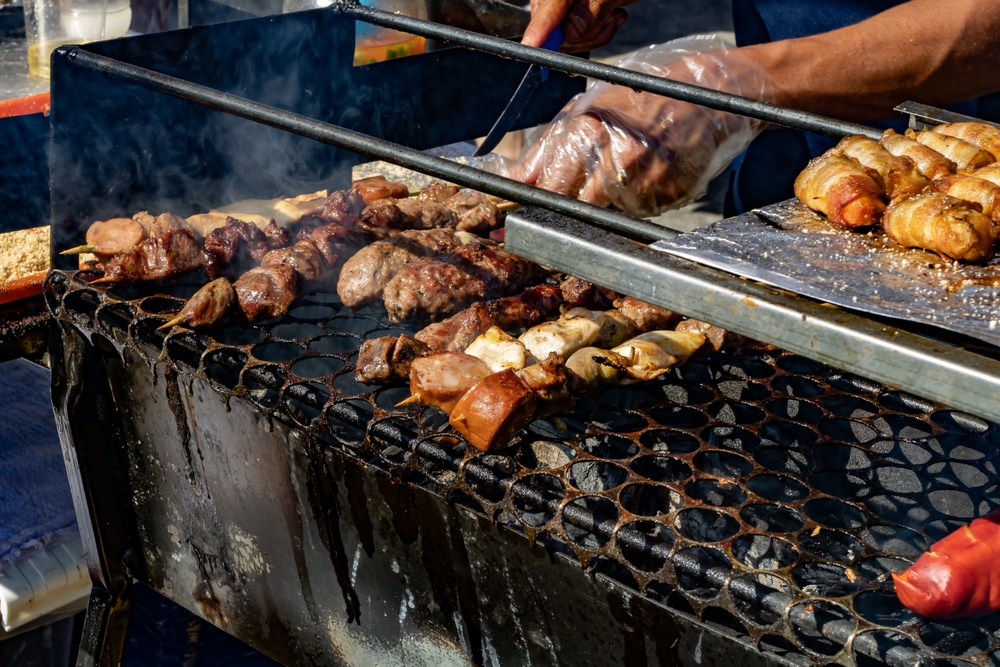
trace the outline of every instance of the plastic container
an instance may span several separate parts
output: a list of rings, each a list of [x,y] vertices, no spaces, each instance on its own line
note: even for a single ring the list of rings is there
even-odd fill
[[[48,78],[50,69],[50,54],[56,47],[66,44],[75,44],[124,36],[128,32],[132,14],[129,0],[24,0],[25,22],[28,47],[29,74]]]
[[[407,56],[425,53],[425,38],[408,34],[357,21],[354,60],[354,65],[364,65]],[[426,0],[361,0],[361,4],[417,18],[427,19]],[[333,4],[333,0],[283,0],[283,13],[327,7]]]

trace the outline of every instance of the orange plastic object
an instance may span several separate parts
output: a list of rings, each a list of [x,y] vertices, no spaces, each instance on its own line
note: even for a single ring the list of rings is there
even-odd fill
[[[941,620],[978,617],[1000,610],[1000,509],[957,530],[936,543],[909,568],[899,575],[893,574],[897,596],[905,607],[927,618]]]
[[[9,303],[41,295],[43,290],[43,284],[48,271],[40,271],[29,275],[22,278],[9,281],[4,283],[0,283],[0,305]]]
[[[50,93],[41,93],[36,95],[0,101],[0,117],[5,117],[41,113],[48,114],[50,107]]]

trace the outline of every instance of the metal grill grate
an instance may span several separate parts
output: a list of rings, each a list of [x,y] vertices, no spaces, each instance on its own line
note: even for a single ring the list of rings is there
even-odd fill
[[[509,448],[482,455],[449,430],[446,416],[437,409],[392,407],[409,394],[405,386],[376,387],[356,383],[352,372],[361,340],[404,331],[375,308],[349,313],[334,295],[319,293],[300,298],[285,317],[256,325],[227,327],[209,336],[176,329],[169,335],[154,330],[201,285],[194,276],[164,285],[101,289],[87,286],[82,273],[53,272],[45,293],[52,313],[100,341],[139,349],[151,361],[168,360],[183,371],[205,378],[225,397],[237,396],[310,432],[319,444],[358,458],[481,514],[656,601],[794,662],[856,664],[992,664],[1000,662],[1000,620],[924,622],[898,605],[888,573],[902,570],[933,542],[964,523],[1000,505],[996,466],[1000,427],[785,352],[746,350],[693,360],[656,382],[608,389],[579,401],[575,414],[533,422]]]

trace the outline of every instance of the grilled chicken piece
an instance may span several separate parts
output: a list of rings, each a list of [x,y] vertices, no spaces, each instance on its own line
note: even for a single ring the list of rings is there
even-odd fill
[[[533,418],[537,418],[572,409],[573,404],[575,399],[569,390],[567,369],[563,359],[555,355],[551,355],[546,359],[515,372],[517,376],[526,387],[533,391],[538,399],[538,409]]]
[[[913,160],[908,157],[894,155],[877,142],[867,137],[856,135],[843,138],[838,144],[836,149],[857,162],[864,168],[875,171],[879,176],[879,183],[890,199],[909,196],[920,192],[927,183],[927,179],[922,175]]]
[[[886,234],[892,239],[903,246],[922,248],[951,259],[980,264],[993,256],[994,230],[990,219],[978,211],[978,204],[963,201],[947,195],[936,193],[924,193],[893,204],[886,213],[883,223]]]
[[[715,353],[727,348],[740,345],[746,340],[744,336],[696,319],[688,319],[677,325],[676,331],[699,333],[703,335],[706,343],[703,349],[704,353]]]
[[[643,332],[666,329],[680,318],[679,315],[669,310],[652,305],[632,297],[627,296],[614,303],[615,308],[623,315],[632,322],[638,332]]]
[[[221,277],[205,285],[192,296],[181,310],[175,323],[179,323],[191,328],[213,328],[220,325],[237,301],[236,293],[228,278]]]
[[[288,266],[295,270],[299,277],[299,284],[313,283],[324,276],[324,265],[323,256],[311,240],[307,239],[296,242],[292,247],[273,250],[267,253],[261,261],[261,266],[267,268],[279,266]]]
[[[381,296],[386,285],[404,266],[424,256],[431,255],[454,249],[458,246],[458,242],[449,230],[415,230],[401,233],[389,239],[372,243],[359,251],[344,263],[337,285],[337,292],[346,307],[355,309]]]
[[[463,190],[442,201],[445,206],[454,212],[458,219],[456,229],[469,232],[481,236],[487,236],[492,231],[502,226],[505,218],[504,213],[482,193],[470,190]]]
[[[129,251],[148,237],[144,226],[132,218],[113,218],[105,221],[96,221],[89,226],[86,235],[86,243],[94,248],[90,251],[97,255],[100,262],[105,263],[115,256],[120,255]]]
[[[186,229],[190,230],[190,227],[184,219],[174,214],[167,212],[162,213],[157,216],[153,216],[146,211],[142,211],[132,216],[134,220],[143,226],[146,231],[147,236],[152,237],[162,236],[167,230],[174,229]]]
[[[534,361],[523,344],[517,339],[509,335],[495,325],[478,337],[465,349],[465,353],[483,360],[494,373],[506,369],[518,371]]]
[[[551,354],[567,359],[575,351],[587,346],[610,347],[620,344],[631,336],[635,332],[634,324],[617,311],[592,311],[581,308],[574,308],[563,314],[558,320],[537,325],[521,335],[519,339],[536,359],[546,359]]]
[[[423,188],[417,196],[416,199],[423,202],[433,202],[442,203],[457,194],[461,190],[458,186],[442,182],[434,179],[429,185]]]
[[[315,215],[328,223],[336,223],[348,227],[353,227],[358,223],[359,217],[367,203],[357,186],[349,190],[337,191],[330,194],[324,203],[322,210]]]
[[[675,366],[685,361],[702,347],[706,341],[705,335],[697,332],[660,330],[644,333],[611,350],[589,347],[577,351],[567,360],[566,365],[570,391],[577,395],[589,392],[604,384],[624,384],[653,379],[669,371]]]
[[[480,380],[492,374],[486,363],[472,356],[456,352],[448,352],[414,359],[411,366],[410,377],[410,390],[414,399],[425,405],[434,405],[446,412],[450,413],[459,399],[474,385]]]
[[[146,281],[167,278],[189,272],[202,266],[201,248],[190,231],[186,229],[171,229],[159,237],[145,239],[127,251],[115,257],[105,265],[105,277],[113,281]]]
[[[988,151],[984,150],[973,144],[958,138],[934,132],[907,130],[906,136],[915,140],[922,144],[931,148],[956,163],[959,172],[968,172],[988,165],[996,161],[993,155]]]
[[[454,403],[449,422],[471,445],[484,452],[507,442],[525,426],[534,419],[538,411],[538,397],[511,369],[490,375],[467,389],[459,399]]]
[[[618,295],[612,291],[579,278],[570,276],[563,281],[560,286],[563,300],[568,309],[577,307],[595,310],[607,310],[613,307],[614,302]]]
[[[409,194],[409,190],[407,186],[401,183],[388,181],[382,174],[367,178],[353,181],[352,188],[358,192],[365,205],[381,199],[400,198],[406,198]]]
[[[268,237],[257,226],[229,216],[224,226],[218,227],[209,233],[205,240],[202,252],[205,267],[212,278],[225,275],[232,277],[238,275],[252,264],[260,261],[271,248]]]
[[[909,137],[900,135],[891,129],[887,129],[883,134],[880,142],[892,155],[908,157],[914,161],[921,173],[929,179],[933,180],[956,172],[957,164],[934,149],[924,145]]]
[[[601,385],[614,383],[626,375],[625,362],[618,354],[611,350],[588,346],[580,349],[573,353],[566,361],[566,369],[568,377],[568,387],[570,392],[575,395],[583,395],[596,389]]]
[[[982,213],[992,220],[995,228],[1000,222],[1000,186],[978,177],[955,174],[938,179],[930,183],[926,188],[926,192],[937,192],[949,195],[965,201],[976,203],[981,207]]]
[[[1000,161],[1000,129],[983,123],[969,122],[960,122],[940,125],[933,128],[932,132],[961,139],[991,153],[996,159]]]
[[[398,322],[415,317],[434,320],[452,314],[474,301],[497,298],[513,292],[520,292],[528,285],[538,281],[544,276],[544,271],[537,264],[503,251],[491,242],[477,240],[463,245],[453,252],[434,258],[426,258],[403,267],[387,284],[383,293],[385,305],[391,321]]]
[[[385,382],[391,379],[409,377],[413,361],[427,351],[427,346],[404,333],[401,337],[388,336],[367,340],[361,345],[356,366],[355,376],[358,381],[367,384],[375,382]]]
[[[839,152],[830,151],[810,161],[794,182],[794,193],[807,206],[826,215],[833,224],[849,229],[871,226],[878,223],[886,208],[881,190],[878,185],[863,168]]]
[[[285,265],[255,267],[243,274],[233,285],[239,305],[248,321],[252,322],[278,316],[284,314],[297,296],[298,275],[292,267]]]

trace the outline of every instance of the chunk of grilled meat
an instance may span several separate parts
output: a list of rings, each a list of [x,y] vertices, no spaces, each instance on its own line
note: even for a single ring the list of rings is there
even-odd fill
[[[336,191],[330,194],[325,203],[323,209],[317,216],[327,222],[333,222],[348,227],[353,227],[358,223],[360,215],[367,203],[357,187],[348,190]]]
[[[705,344],[701,351],[706,354],[718,352],[724,349],[741,345],[746,340],[744,336],[696,319],[687,319],[677,325],[676,331],[699,333],[705,337]]]
[[[153,216],[147,211],[143,211],[134,215],[133,219],[145,228],[147,236],[152,237],[160,236],[170,229],[186,229],[190,230],[188,223],[181,217],[168,212],[164,212],[157,216]]]
[[[1000,186],[981,178],[959,174],[954,174],[933,181],[927,186],[926,191],[931,192],[938,192],[980,205],[983,214],[990,218],[993,222],[995,227],[1000,224]]]
[[[251,269],[242,275],[233,285],[240,308],[249,322],[266,319],[284,314],[297,296],[298,275],[292,267],[286,265],[262,266]]]
[[[359,350],[355,373],[356,380],[365,384],[382,383],[394,378],[406,378],[410,376],[412,362],[427,351],[427,346],[404,333],[400,337],[388,336],[365,340]]]
[[[105,266],[105,279],[114,282],[133,282],[154,280],[172,277],[195,270],[202,265],[201,249],[192,232],[186,229],[170,229],[161,236],[145,239],[127,251],[111,259]]]
[[[487,241],[473,241],[462,246],[452,253],[435,258],[425,258],[404,266],[386,286],[383,293],[384,302],[391,321],[398,322],[411,318],[439,319],[460,310],[470,303],[484,299],[491,299],[522,291],[527,286],[544,278],[544,270],[536,264],[507,252]]]
[[[924,145],[909,137],[897,133],[891,129],[887,129],[883,134],[879,142],[893,155],[909,157],[915,162],[921,173],[929,179],[933,180],[956,172],[957,168],[956,163],[930,147]]]
[[[313,283],[324,276],[324,265],[323,256],[310,238],[296,242],[293,246],[270,251],[262,259],[261,266],[267,268],[279,266],[288,266],[295,270],[299,277],[299,284],[304,285]]]
[[[351,229],[334,223],[311,229],[307,237],[314,244],[321,254],[328,270],[337,270],[344,262],[374,240],[372,236],[360,229]]]
[[[487,236],[492,231],[501,227],[504,223],[505,215],[499,208],[482,193],[471,190],[463,190],[442,201],[442,204],[455,213],[457,220],[456,230],[465,231],[481,236]]]
[[[391,238],[373,243],[362,249],[344,263],[337,285],[337,292],[346,307],[356,309],[381,296],[386,285],[405,265],[422,257],[454,249],[458,246],[458,242],[449,230],[415,230],[401,233]]]
[[[878,174],[879,184],[890,199],[909,196],[918,193],[929,181],[921,174],[914,161],[910,157],[894,155],[876,141],[860,135],[844,137],[838,144],[836,148],[846,156],[858,162],[861,166]]]
[[[101,263],[106,263],[112,258],[127,252],[148,237],[145,227],[135,220],[128,218],[113,218],[105,221],[96,221],[90,225],[86,233],[86,242]],[[72,252],[79,252],[78,248]]]
[[[223,275],[235,277],[254,264],[260,261],[271,248],[268,236],[255,225],[229,216],[224,226],[218,227],[209,233],[204,242],[202,253],[205,267],[211,277],[215,278]]]
[[[581,307],[596,310],[606,310],[612,308],[615,300],[619,296],[611,290],[595,285],[588,281],[575,277],[569,276],[560,285],[563,300],[567,308]]]
[[[849,229],[870,226],[878,223],[886,207],[881,188],[862,167],[839,152],[832,150],[812,160],[794,181],[794,193],[808,207],[826,215],[833,224]]]
[[[458,216],[445,205],[435,201],[423,201],[405,198],[406,199],[388,199],[378,200],[366,206],[360,217],[359,226],[383,238],[398,230],[417,229],[455,228],[458,223]]]
[[[189,299],[176,318],[168,324],[182,324],[191,328],[213,328],[219,326],[223,321],[235,304],[237,299],[236,293],[228,278],[221,277],[205,285]]]
[[[264,234],[266,238],[267,246],[271,249],[283,248],[291,244],[292,240],[292,236],[290,231],[279,226],[273,217],[264,230]]]
[[[886,213],[883,224],[887,236],[903,246],[921,248],[951,259],[974,263],[984,262],[993,256],[994,231],[991,220],[980,212],[978,204],[963,201],[947,195],[932,192],[921,194],[893,204]]]
[[[644,332],[655,330],[665,330],[680,319],[680,315],[668,310],[642,301],[633,297],[627,296],[615,302],[614,306],[628,319],[635,325],[637,331]]]
[[[412,361],[410,376],[410,390],[414,399],[425,405],[434,405],[446,412],[451,412],[458,400],[473,386],[480,380],[492,374],[489,367],[482,361],[472,356],[456,352],[449,352],[418,358]]]
[[[906,136],[915,140],[924,145],[933,149],[956,164],[959,171],[968,172],[988,165],[996,161],[991,153],[973,144],[958,138],[934,132],[907,130]]]
[[[484,452],[509,442],[518,432],[535,418],[538,412],[538,396],[518,376],[514,371],[508,369],[497,373],[491,374],[467,389],[459,399],[454,402],[449,422],[471,445]]]
[[[406,185],[396,182],[388,181],[382,174],[367,178],[353,181],[352,186],[359,194],[365,205],[381,199],[404,198],[409,195],[409,190]]]
[[[423,202],[435,202],[442,203],[460,192],[460,188],[456,185],[448,184],[434,179],[429,185],[421,189],[416,198]]]

